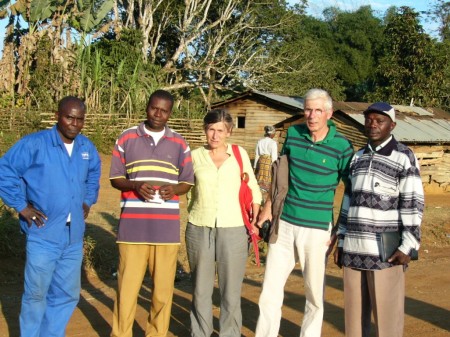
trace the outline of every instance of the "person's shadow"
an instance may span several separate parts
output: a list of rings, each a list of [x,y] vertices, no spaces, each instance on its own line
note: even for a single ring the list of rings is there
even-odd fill
[[[25,256],[25,235],[21,233],[19,223],[13,212],[0,201],[0,236],[3,240],[0,252],[0,262],[2,265],[2,274],[0,274],[0,309],[3,316],[3,320],[0,319],[0,336],[3,336],[3,332],[8,334],[4,336],[14,337],[19,335],[19,318],[21,298],[22,298],[24,274]]]
[[[111,328],[110,322],[112,317],[112,311],[114,300],[116,286],[115,273],[118,257],[115,231],[117,227],[118,219],[109,213],[103,212],[99,213],[109,226],[98,225],[87,221],[86,226],[83,263],[82,272],[82,288],[78,308],[89,322],[99,336],[109,336]],[[106,307],[111,310],[106,318],[99,308]],[[107,230],[108,226],[112,230]]]
[[[100,303],[112,309],[113,301],[103,290],[107,288],[92,284],[87,274],[87,269],[93,270],[101,282],[107,285],[115,282],[111,274],[111,268],[116,265],[117,255],[114,233],[109,232],[100,226],[91,223],[87,220],[84,244],[84,255],[81,276],[82,287],[78,307],[100,336],[108,336],[110,328],[108,321],[101,315],[95,304]],[[17,218],[11,220],[3,208],[0,217],[0,223],[7,228],[2,228],[2,235],[8,235],[10,247],[21,247],[14,252],[3,252],[2,257],[9,267],[2,279],[2,284],[0,294],[0,305],[5,325],[0,321],[0,336],[18,337],[20,333],[19,321],[20,307],[23,290],[26,240],[24,235],[20,232]],[[103,215],[109,223],[114,223],[118,220],[106,213]],[[91,265],[87,268],[86,264]]]
[[[23,290],[23,272],[25,261],[25,256],[22,257],[8,257],[8,264],[15,266],[8,272],[8,274],[5,278],[3,274],[2,276],[0,296],[0,301],[1,315],[3,315],[4,324],[0,321],[0,336],[19,337],[19,321],[20,307]],[[1,258],[0,261],[1,262],[5,258]],[[7,333],[4,336],[3,333]]]

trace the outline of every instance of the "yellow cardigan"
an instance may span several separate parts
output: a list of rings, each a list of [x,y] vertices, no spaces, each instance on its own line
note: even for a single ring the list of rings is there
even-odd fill
[[[196,226],[217,227],[233,227],[244,226],[239,200],[239,190],[241,182],[239,165],[234,155],[230,144],[227,145],[227,152],[230,156],[218,169],[214,164],[209,154],[208,150],[203,147],[197,148],[191,152],[193,163],[195,179],[195,184],[188,195],[189,222]],[[254,203],[261,204],[262,196],[252,168],[248,154],[242,147],[239,147],[243,163],[243,171],[248,173],[250,179],[248,184],[252,191],[253,199]]]

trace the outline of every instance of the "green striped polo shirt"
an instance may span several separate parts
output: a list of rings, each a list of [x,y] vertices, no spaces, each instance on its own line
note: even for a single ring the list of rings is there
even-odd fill
[[[349,171],[349,164],[353,154],[353,147],[349,140],[338,132],[334,123],[330,119],[327,124],[329,128],[327,136],[321,141],[313,143],[307,126],[303,124],[289,127],[284,145],[281,153],[289,156],[289,188],[285,201],[281,219],[294,225],[327,230],[333,219],[333,201],[336,188],[341,178],[347,186]]]

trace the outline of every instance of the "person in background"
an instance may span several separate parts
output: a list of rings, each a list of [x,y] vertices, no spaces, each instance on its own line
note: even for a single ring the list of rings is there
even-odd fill
[[[278,237],[275,243],[270,240],[262,291],[259,301],[260,314],[257,323],[255,337],[276,337],[279,331],[285,284],[298,259],[301,266],[303,276],[306,301],[300,337],[317,337],[321,335],[324,307],[324,284],[326,260],[329,251],[333,215],[333,203],[336,187],[341,179],[347,184],[349,163],[353,153],[352,144],[337,131],[334,123],[330,120],[333,114],[332,99],[326,91],[319,89],[312,89],[305,94],[304,109],[305,123],[289,127],[281,155],[288,155],[289,171],[289,186],[278,226]],[[258,227],[266,220],[272,218],[272,203],[270,192],[258,219]]]
[[[184,138],[165,125],[171,115],[174,102],[173,96],[168,91],[158,90],[151,95],[146,109],[147,119],[139,125],[124,131],[117,141],[113,151],[110,173],[110,180],[113,187],[121,191],[121,211],[117,241],[119,252],[118,281],[117,297],[114,305],[112,337],[131,337],[138,296],[147,268],[152,278],[151,305],[148,321],[146,327],[146,336],[166,336],[169,328],[180,237],[179,196],[188,192],[194,180],[190,149]]]
[[[254,166],[256,178],[260,187],[263,192],[267,192],[270,188],[271,182],[271,168],[272,164],[278,157],[278,146],[277,142],[273,139],[275,135],[276,131],[273,126],[265,126],[264,129],[265,132],[264,137],[258,140],[255,151],[255,155]]]
[[[220,336],[240,337],[242,324],[241,301],[241,291],[248,254],[248,237],[242,216],[239,200],[239,191],[241,183],[240,167],[233,153],[232,146],[227,141],[231,134],[233,126],[232,117],[225,110],[212,110],[204,116],[204,128],[208,144],[192,151],[195,180],[195,184],[188,197],[189,220],[186,230],[186,244],[193,285],[193,295],[190,315],[191,321],[191,337],[209,337],[213,332],[213,323],[212,300],[216,272],[217,270],[220,294]],[[249,183],[253,196],[253,218],[251,223],[254,229],[260,205],[261,193],[255,178],[247,152],[239,146],[243,164],[243,171],[249,175]]]
[[[18,212],[21,230],[26,236],[26,258],[24,276],[25,280],[20,313],[20,333],[22,337],[41,336],[65,336],[65,330],[69,320],[79,300],[81,285],[81,268],[83,256],[83,239],[85,228],[85,222],[91,207],[97,201],[101,171],[101,163],[97,150],[91,141],[80,133],[84,125],[86,110],[85,103],[76,97],[68,96],[60,100],[55,116],[58,121],[53,128],[33,133],[22,138],[0,159],[0,171],[2,175],[0,182],[0,196],[4,203]]]
[[[391,133],[396,126],[395,111],[392,106],[384,102],[373,103],[364,113],[365,121],[365,132],[368,139],[367,145],[355,154],[350,165],[351,190],[346,190],[338,224],[338,247],[334,252],[335,263],[340,267],[344,266],[344,281],[345,333],[347,337],[368,337],[370,332],[372,310],[378,337],[403,337],[405,289],[405,269],[410,260],[412,249],[419,250],[421,234],[420,229],[424,206],[424,195],[418,162],[412,150],[397,141]],[[388,261],[383,262],[380,257],[380,232],[396,232],[401,233],[401,244]]]

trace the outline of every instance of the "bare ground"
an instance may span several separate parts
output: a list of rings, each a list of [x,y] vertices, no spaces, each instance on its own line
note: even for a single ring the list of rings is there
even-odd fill
[[[435,193],[426,194],[426,207],[423,226],[423,240],[419,260],[412,263],[407,272],[405,337],[439,337],[450,336],[450,258],[449,254],[450,228],[450,192]],[[89,253],[92,268],[86,268],[83,278],[80,302],[67,328],[66,336],[104,337],[109,336],[111,328],[112,310],[117,282],[113,275],[117,259],[117,253],[114,241],[119,209],[118,205],[119,193],[111,188],[107,178],[109,166],[109,156],[103,156],[103,173],[99,201],[92,210],[88,222],[87,235],[92,243]],[[0,337],[19,337],[18,323],[23,279],[23,258],[0,259]],[[335,267],[330,258],[327,270],[325,315],[322,333],[322,337],[335,337],[344,336],[344,324],[342,271]],[[179,271],[175,285],[175,290],[171,324],[168,336],[189,336],[189,316],[191,289],[184,245],[180,247]],[[301,272],[298,265],[291,275],[286,285],[282,319],[279,335],[285,337],[298,336],[304,308],[304,290]],[[257,267],[249,256],[242,292],[243,326],[242,336],[253,337],[258,315],[258,300],[264,273],[264,267]],[[144,337],[144,329],[150,302],[150,278],[146,277],[139,297],[133,336]],[[213,309],[216,330],[218,326],[218,295],[216,287]],[[183,218],[187,214],[183,209]]]

